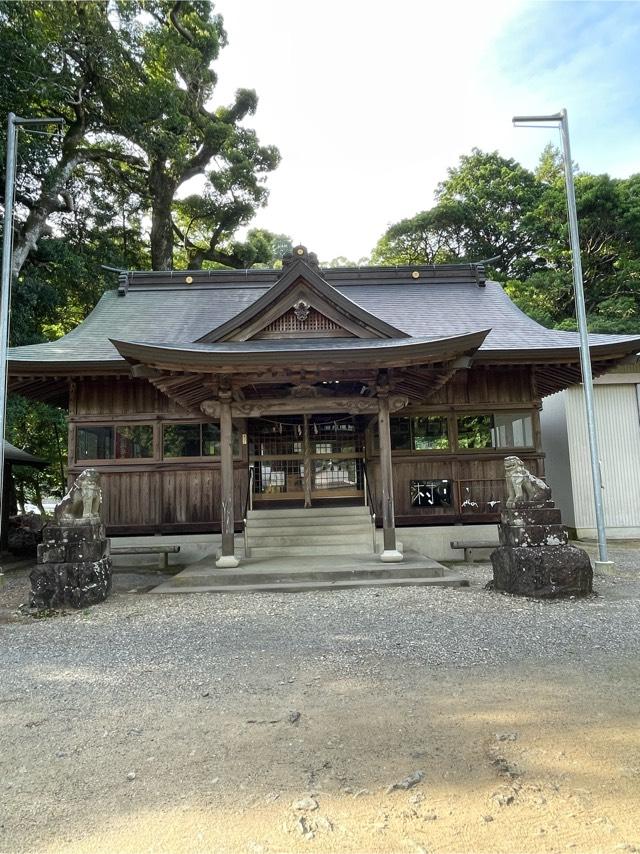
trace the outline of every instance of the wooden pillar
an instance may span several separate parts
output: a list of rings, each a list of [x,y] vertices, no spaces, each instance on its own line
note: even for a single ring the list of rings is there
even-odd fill
[[[312,507],[311,500],[312,474],[311,465],[311,451],[309,431],[309,416],[305,414],[303,417],[303,435],[304,473],[303,481],[304,491],[304,505],[306,509]]]
[[[379,411],[378,418],[380,453],[380,467],[383,523],[383,551],[380,557],[383,562],[398,562],[403,560],[403,555],[397,550],[394,513],[393,482],[389,406],[388,393],[382,392],[378,398]]]
[[[232,568],[238,566],[239,562],[235,556],[234,541],[234,482],[231,396],[231,392],[220,392],[220,438],[221,482],[221,513],[222,545],[221,552],[216,564],[219,568]]]

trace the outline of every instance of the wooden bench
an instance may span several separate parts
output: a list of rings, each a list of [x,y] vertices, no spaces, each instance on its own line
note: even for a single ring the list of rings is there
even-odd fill
[[[450,549],[455,550],[461,549],[464,550],[464,560],[468,563],[473,562],[472,555],[472,550],[480,548],[487,549],[493,549],[499,547],[499,542],[493,541],[470,540],[468,541],[450,541]]]
[[[180,553],[180,545],[156,545],[154,546],[143,546],[115,547],[110,549],[110,555],[128,555],[151,554],[160,555],[159,568],[168,569],[168,554]]]

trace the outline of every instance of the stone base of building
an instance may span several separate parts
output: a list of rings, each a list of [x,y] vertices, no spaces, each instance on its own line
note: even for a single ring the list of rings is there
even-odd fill
[[[31,589],[30,603],[33,608],[41,610],[63,607],[80,608],[96,604],[105,600],[111,591],[112,575],[111,559],[108,554],[108,544],[103,525],[97,521],[82,524],[48,525],[43,529],[43,542],[38,547],[38,564],[30,573]]]

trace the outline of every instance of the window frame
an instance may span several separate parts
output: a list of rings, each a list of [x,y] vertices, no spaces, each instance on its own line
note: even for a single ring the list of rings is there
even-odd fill
[[[470,405],[454,406],[426,411],[415,411],[408,414],[394,413],[390,417],[409,419],[427,417],[438,417],[446,420],[449,445],[445,448],[416,450],[412,448],[391,448],[392,456],[420,457],[429,456],[451,457],[473,455],[482,456],[486,455],[503,456],[511,452],[531,453],[540,451],[539,442],[539,422],[536,408],[532,406],[523,406],[516,403],[510,406],[498,404],[495,408],[485,408]],[[531,445],[496,446],[492,444],[486,447],[466,448],[459,445],[459,419],[465,417],[474,417],[486,414],[491,417],[492,425],[489,430],[496,432],[495,417],[509,415],[520,418],[529,417],[531,428]],[[377,422],[373,421],[367,431],[367,456],[378,457],[380,452]],[[413,445],[413,426],[410,426],[410,440]]]
[[[73,439],[73,458],[76,465],[88,464],[103,465],[132,465],[147,464],[156,461],[156,436],[155,431],[156,423],[150,420],[102,421],[85,421],[73,423],[74,432]],[[117,431],[122,428],[134,428],[137,427],[151,427],[151,455],[136,457],[116,457],[117,447]],[[80,457],[79,452],[79,431],[98,427],[112,429],[112,441],[113,457]]]
[[[198,426],[200,429],[200,452],[203,448],[203,426],[210,425],[219,426],[219,422],[215,421],[200,421],[180,419],[181,420],[164,420],[160,422],[160,434],[159,439],[160,459],[163,463],[188,462],[208,462],[221,460],[221,455],[204,455],[201,453],[199,456],[166,456],[164,445],[164,431],[166,427],[189,426]],[[233,423],[232,426],[232,437],[238,440],[234,441],[233,456],[234,461],[242,459],[242,435],[243,431]]]
[[[458,411],[454,412],[455,430],[455,452],[465,454],[501,454],[512,451],[525,451],[529,452],[537,450],[536,439],[536,427],[533,409],[506,408],[495,410],[480,410]],[[528,416],[530,420],[531,440],[531,445],[502,445],[494,444],[493,437],[497,437],[497,429],[495,423],[496,415],[517,415],[523,418]],[[476,417],[490,415],[491,421],[490,432],[492,436],[492,444],[484,447],[460,447],[459,419],[466,417]]]

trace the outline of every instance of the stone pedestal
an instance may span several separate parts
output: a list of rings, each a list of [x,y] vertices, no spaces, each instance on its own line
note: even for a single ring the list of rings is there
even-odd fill
[[[586,552],[568,543],[567,531],[562,524],[560,511],[550,499],[534,504],[525,502],[502,513],[499,528],[500,546],[491,553],[493,569],[493,586],[495,590],[538,598],[555,598],[571,596],[583,596],[592,592],[592,567]]]
[[[47,525],[43,530],[43,542],[38,547],[38,564],[31,573],[31,607],[41,609],[69,606],[79,608],[105,601],[111,589],[112,569],[104,527],[99,518],[94,520],[84,518],[79,520]]]

